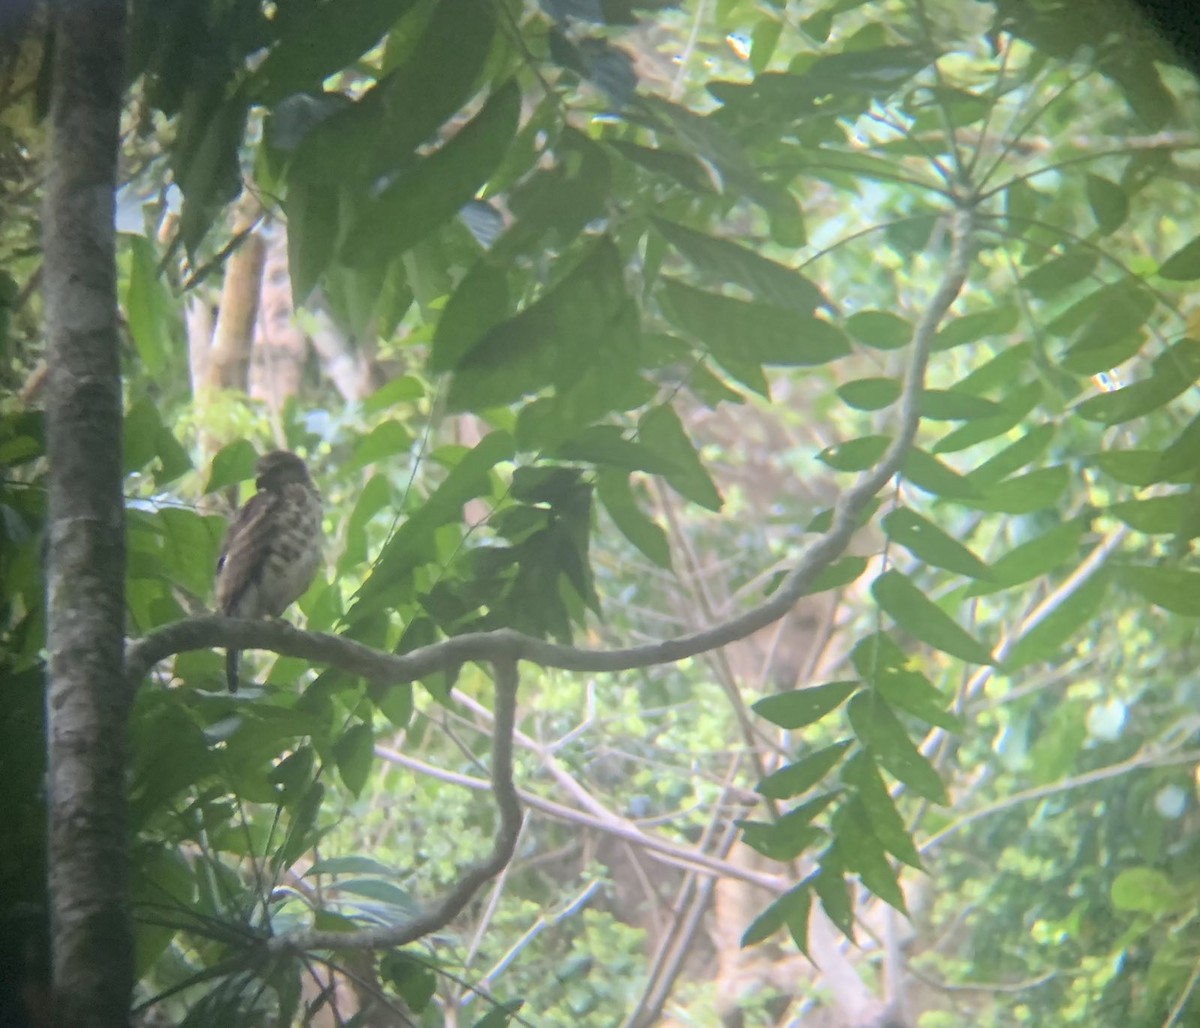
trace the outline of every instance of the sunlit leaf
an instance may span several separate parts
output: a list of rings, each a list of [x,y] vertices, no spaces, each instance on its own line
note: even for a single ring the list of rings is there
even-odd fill
[[[989,649],[977,640],[932,602],[901,573],[893,570],[884,573],[872,584],[872,593],[882,609],[903,629],[934,648],[972,663],[987,664],[991,662]]]

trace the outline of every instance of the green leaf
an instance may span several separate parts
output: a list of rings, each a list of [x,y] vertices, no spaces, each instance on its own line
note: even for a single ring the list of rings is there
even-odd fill
[[[979,496],[979,492],[969,480],[955,471],[938,458],[915,446],[906,454],[902,467],[903,476],[914,485],[926,492],[943,497],[961,500],[973,500]]]
[[[837,848],[847,868],[857,873],[864,886],[897,910],[907,915],[904,899],[896,874],[886,856],[883,845],[874,834],[870,820],[862,803],[856,796],[851,796],[843,804],[833,819],[832,825]]]
[[[866,558],[854,556],[848,556],[840,559],[827,567],[812,580],[802,594],[806,596],[834,589],[839,589],[857,580],[866,569],[868,562]]]
[[[380,962],[380,977],[394,989],[412,1011],[419,1014],[427,1007],[434,994],[437,984],[437,975],[427,960],[405,952],[393,950],[384,954]]]
[[[857,680],[835,682],[767,696],[752,705],[752,709],[761,716],[782,728],[795,729],[814,723],[841,705],[861,685]]]
[[[508,278],[504,269],[494,266],[485,259],[475,263],[452,293],[437,323],[430,352],[429,369],[435,372],[451,371],[493,329],[504,321],[509,312]]]
[[[933,420],[973,420],[995,417],[1004,411],[1003,406],[984,398],[951,390],[927,389],[921,395],[921,416]]]
[[[1187,497],[1182,493],[1166,496],[1151,497],[1146,499],[1125,501],[1112,504],[1105,510],[1132,528],[1146,534],[1171,534],[1179,531],[1188,508]]]
[[[130,236],[131,261],[125,311],[129,331],[147,375],[153,379],[161,377],[167,368],[167,356],[171,348],[172,325],[174,317],[170,295],[158,275],[158,264],[151,241],[141,236]]]
[[[936,335],[933,348],[938,351],[945,350],[990,336],[1007,334],[1016,328],[1019,318],[1019,311],[1014,304],[1001,304],[987,310],[973,312],[950,320]]]
[[[817,459],[838,471],[848,472],[861,471],[874,466],[882,457],[891,441],[888,436],[872,435],[846,441],[827,448],[817,455]]]
[[[863,343],[878,349],[893,350],[905,346],[911,341],[913,333],[912,326],[902,318],[892,312],[873,310],[867,310],[851,315],[846,321],[846,330],[856,339]]]
[[[1094,174],[1088,174],[1086,178],[1086,188],[1088,201],[1099,230],[1102,235],[1109,235],[1123,224],[1129,213],[1128,199],[1125,192],[1120,186],[1108,179]]]
[[[149,463],[157,454],[157,440],[163,428],[157,405],[147,397],[135,402],[125,414],[123,421],[123,451],[124,469],[126,473],[138,472]]]
[[[374,734],[370,725],[365,723],[359,723],[352,726],[337,739],[334,746],[334,753],[339,773],[345,785],[355,797],[359,796],[367,781],[373,761]]]
[[[665,314],[680,330],[702,341],[719,364],[734,372],[745,363],[790,366],[803,366],[823,364],[849,354],[849,347],[841,332],[827,321],[805,316],[785,308],[743,301],[700,290],[664,276],[660,286],[660,297]]]
[[[1174,281],[1191,281],[1200,278],[1200,237],[1196,237],[1165,260],[1158,270],[1158,275],[1163,278]]]
[[[1043,619],[1019,637],[1004,657],[1003,668],[1007,674],[1031,663],[1048,661],[1057,656],[1064,645],[1084,626],[1093,620],[1099,612],[1108,586],[1109,576],[1102,572],[1095,574],[1060,603]]]
[[[1051,422],[1033,427],[1023,436],[975,468],[968,476],[968,480],[983,492],[992,486],[1039,458],[1046,452],[1056,433],[1058,427]]]
[[[989,578],[990,574],[986,565],[968,549],[926,518],[908,508],[896,508],[883,519],[883,526],[889,537],[907,549],[919,560],[971,578]]]
[[[963,501],[980,510],[1012,514],[1026,514],[1055,507],[1070,481],[1071,471],[1066,465],[1057,465],[1003,480],[990,488],[981,496],[977,496]]]
[[[413,4],[415,0],[340,0],[335,4],[308,5],[305,15],[290,26],[251,77],[249,84],[252,93],[264,106],[271,106],[288,94],[318,88],[326,77],[350,64],[376,43]]]
[[[1102,286],[1074,304],[1047,324],[1045,330],[1051,334],[1064,337],[1079,350],[1097,350],[1132,339],[1140,339],[1142,329],[1154,308],[1155,298],[1138,281],[1123,281]]]
[[[1177,912],[1182,898],[1179,889],[1162,871],[1147,867],[1124,868],[1116,877],[1111,887],[1111,897],[1114,908],[1121,911],[1140,912],[1156,916],[1169,915]]]
[[[787,799],[801,794],[813,787],[838,763],[851,744],[850,740],[844,740],[818,750],[768,775],[759,782],[756,791],[770,799]]]
[[[670,569],[672,565],[669,542],[663,529],[643,512],[637,504],[628,475],[617,471],[603,471],[597,477],[597,491],[599,499],[622,534],[648,558],[659,567]]]
[[[324,786],[319,782],[314,782],[299,801],[292,812],[286,837],[278,855],[279,866],[284,869],[289,868],[315,843],[319,835],[316,826],[324,795]]]
[[[626,438],[623,429],[613,425],[596,425],[585,430],[560,448],[556,455],[558,459],[583,462],[610,467],[629,472],[641,471],[653,474],[665,474],[676,469],[670,461],[634,440]]]
[[[765,941],[786,924],[793,932],[793,937],[800,933],[797,943],[802,952],[806,952],[807,925],[811,903],[811,894],[807,883],[800,883],[775,900],[753,920],[744,933],[739,944],[744,948]]]
[[[873,686],[891,706],[901,709],[927,723],[941,727],[952,732],[962,732],[964,727],[961,719],[947,710],[950,700],[923,675],[916,671],[899,669],[886,669],[880,671]]]
[[[385,410],[393,410],[403,404],[410,404],[426,395],[426,391],[419,379],[409,375],[401,375],[392,379],[372,393],[363,402],[363,412],[370,414],[378,413]]]
[[[866,813],[874,834],[889,852],[916,869],[923,870],[919,854],[874,761],[868,752],[860,750],[844,766],[841,772],[841,780],[854,790]]]
[[[1010,549],[991,564],[991,583],[977,582],[968,589],[968,595],[979,595],[1015,586],[1047,574],[1066,562],[1076,559],[1082,533],[1087,524],[1086,519],[1077,518],[1058,526],[1035,538]]]
[[[380,552],[373,570],[360,588],[354,605],[345,618],[350,623],[363,620],[376,613],[386,598],[409,581],[413,569],[436,558],[436,550],[433,544],[435,531],[448,522],[458,522],[463,505],[475,497],[489,493],[491,489],[490,471],[498,462],[511,460],[515,453],[512,437],[507,432],[497,431],[491,433],[462,457],[435,491],[392,535]]]
[[[1200,342],[1185,338],[1180,340],[1153,361],[1153,372],[1149,377],[1118,389],[1091,397],[1076,405],[1073,412],[1085,419],[1111,425],[1125,422],[1159,409],[1189,388],[1200,375]]]
[[[291,280],[293,301],[297,307],[305,302],[332,260],[335,252],[339,225],[339,202],[337,189],[329,185],[308,183],[301,178],[293,178],[289,182],[284,208],[287,221],[288,269]]]
[[[1187,616],[1200,616],[1200,572],[1156,565],[1131,565],[1120,566],[1118,573],[1119,582],[1138,593],[1150,602],[1171,612]]]
[[[685,432],[677,414],[669,405],[664,404],[652,408],[641,417],[638,428],[638,440],[670,462],[679,470],[663,475],[669,485],[683,496],[710,510],[718,511],[723,503],[721,496]]]
[[[715,238],[663,219],[651,218],[651,223],[668,242],[700,270],[714,277],[717,282],[738,284],[751,291],[764,303],[808,316],[818,307],[828,305],[820,289],[792,269],[763,257],[753,250],[724,239]]]
[[[870,753],[895,777],[919,795],[936,803],[945,804],[947,800],[943,784],[936,771],[926,758],[921,755],[909,738],[903,726],[886,702],[873,692],[862,692],[852,698],[848,706],[848,714],[855,733]]]
[[[885,408],[897,400],[901,392],[901,385],[896,379],[878,377],[854,380],[837,387],[837,395],[849,406],[858,410],[871,411]]]
[[[1023,422],[1028,414],[1035,408],[1041,399],[1045,388],[1040,381],[1036,380],[1018,388],[1003,398],[999,404],[999,412],[995,416],[982,418],[967,423],[948,433],[935,444],[934,453],[946,453],[958,451],[1005,434]]]
[[[854,939],[854,920],[852,898],[848,884],[845,880],[840,860],[834,852],[827,850],[818,860],[820,871],[809,880],[813,889],[821,900],[822,908],[837,927],[850,939]]]
[[[1038,299],[1047,299],[1089,277],[1095,270],[1098,260],[1098,254],[1093,250],[1068,253],[1039,265],[1024,276],[1020,281],[1021,287]]]
[[[916,588],[906,576],[895,570],[883,573],[872,585],[872,593],[882,609],[903,629],[918,639],[941,651],[971,663],[991,664],[989,649],[974,638]]]
[[[511,80],[491,95],[482,109],[436,152],[416,162],[377,196],[364,201],[341,249],[341,259],[352,268],[383,264],[403,253],[451,218],[472,198],[498,164],[517,129],[520,110],[520,90]]]
[[[407,451],[412,444],[412,437],[399,420],[389,420],[376,425],[367,435],[358,440],[349,459],[344,466],[346,471],[355,470]]]
[[[242,439],[223,447],[213,458],[209,480],[205,488],[206,495],[224,487],[254,478],[254,470],[258,455],[254,447],[248,440]]]

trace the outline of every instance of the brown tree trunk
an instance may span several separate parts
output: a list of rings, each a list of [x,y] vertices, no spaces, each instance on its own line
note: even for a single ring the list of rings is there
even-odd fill
[[[125,0],[61,0],[54,6],[55,42],[51,113],[52,137],[43,218],[49,375],[46,412],[49,489],[47,579],[49,858],[55,1023],[60,1028],[127,1026],[133,975],[133,944],[128,902],[126,775],[127,694],[124,678],[124,517],[122,493],[122,429],[115,260],[114,194],[123,75]]]

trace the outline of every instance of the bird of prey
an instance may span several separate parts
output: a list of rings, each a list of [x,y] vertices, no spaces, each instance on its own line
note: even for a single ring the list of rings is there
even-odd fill
[[[321,499],[302,460],[289,451],[272,451],[261,456],[256,463],[256,493],[242,506],[226,532],[217,564],[214,590],[220,612],[228,616],[249,619],[276,618],[308,589],[322,556]],[[228,650],[226,661],[227,682],[231,693],[238,691],[238,650]]]

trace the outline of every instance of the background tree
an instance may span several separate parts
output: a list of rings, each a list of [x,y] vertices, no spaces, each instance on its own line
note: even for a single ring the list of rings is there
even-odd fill
[[[1189,618],[1200,612],[1193,562],[1197,354],[1187,292],[1200,273],[1193,208],[1195,82],[1129,9],[1116,4],[856,4],[687,6],[315,1],[276,5],[134,3],[117,215],[127,383],[124,409],[133,905],[139,1023],[621,1023],[865,1023],[888,1016],[919,1024],[1183,1024],[1196,1015],[1194,684]],[[37,750],[44,624],[37,554],[45,516],[37,254],[21,217],[5,218],[11,319],[1,431],[4,597],[5,896],[36,899],[37,805]],[[250,474],[256,444],[305,450],[330,507],[331,562],[300,605],[307,631],[202,617],[226,503]],[[37,113],[36,71],[51,52],[32,38],[5,67],[15,112]],[[281,654],[245,670],[261,687],[225,695],[217,646]],[[5,119],[5,160],[18,167],[39,149],[41,127],[25,116]]]

